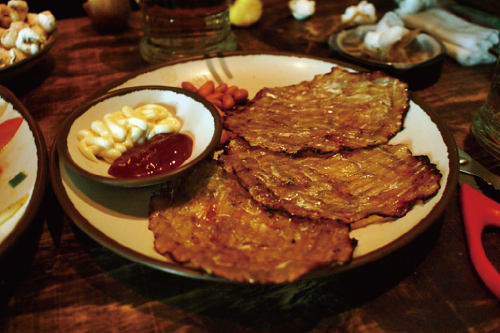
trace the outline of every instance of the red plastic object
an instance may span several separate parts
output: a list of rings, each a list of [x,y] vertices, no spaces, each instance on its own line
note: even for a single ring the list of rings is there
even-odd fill
[[[500,274],[491,263],[486,256],[482,243],[482,234],[486,226],[495,226],[500,227],[500,204],[490,199],[481,193],[475,190],[466,184],[462,184],[460,190],[460,199],[465,227],[466,234],[471,258],[473,264],[477,272],[489,289],[494,293],[497,298],[500,298]]]

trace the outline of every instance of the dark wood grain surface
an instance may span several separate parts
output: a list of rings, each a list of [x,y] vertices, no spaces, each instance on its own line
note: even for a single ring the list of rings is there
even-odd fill
[[[97,244],[77,228],[65,214],[48,185],[41,211],[29,231],[6,256],[0,259],[0,332],[307,332],[500,332],[500,303],[483,284],[471,266],[465,241],[458,196],[451,201],[441,219],[423,235],[397,253],[361,270],[324,280],[304,281],[281,286],[244,285],[207,282],[167,274],[130,261]],[[14,92],[38,122],[50,151],[59,126],[73,109],[100,89],[127,74],[149,66],[139,57],[138,46],[141,34],[139,16],[133,13],[129,30],[116,34],[103,35],[96,32],[87,18],[58,20],[60,38],[47,57],[35,68],[17,78],[2,83]],[[465,68],[447,57],[439,81],[430,87],[413,92],[434,109],[451,129],[458,145],[494,172],[500,175],[500,162],[492,158],[479,146],[470,132],[470,119],[486,99],[494,66],[488,65]],[[285,0],[266,0],[262,19],[251,28],[233,28],[240,51],[288,51],[324,57],[334,57],[325,43],[309,43],[300,36],[302,22],[292,19]],[[338,15],[356,1],[334,1],[318,0],[315,21],[328,20],[331,15]],[[491,261],[500,268],[500,239],[496,228],[484,234],[484,244]],[[380,13],[393,7],[392,1],[374,1]]]

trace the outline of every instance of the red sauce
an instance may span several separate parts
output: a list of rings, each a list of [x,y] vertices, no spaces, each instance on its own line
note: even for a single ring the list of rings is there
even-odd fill
[[[193,140],[187,135],[180,133],[170,133],[168,134],[157,134],[147,141],[142,145],[134,147],[126,151],[123,155],[116,159],[107,172],[117,178],[133,178],[164,173],[178,168],[191,156],[193,147]]]

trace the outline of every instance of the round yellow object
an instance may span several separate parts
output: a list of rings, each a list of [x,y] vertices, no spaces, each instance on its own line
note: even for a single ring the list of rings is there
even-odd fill
[[[262,15],[263,10],[263,6],[261,0],[236,0],[230,7],[230,16],[229,14],[231,24],[241,27],[247,27],[255,23],[259,20]]]

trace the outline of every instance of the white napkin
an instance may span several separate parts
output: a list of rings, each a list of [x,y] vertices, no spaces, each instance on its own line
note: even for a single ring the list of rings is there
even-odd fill
[[[399,7],[394,11],[399,15],[408,14],[412,14],[423,11],[430,8],[439,6],[438,0],[394,0]]]
[[[480,64],[489,64],[493,63],[497,60],[496,56],[489,52],[474,52],[465,48],[459,46],[455,44],[450,43],[443,40],[442,42],[445,46],[447,50],[447,54],[452,57],[456,59],[462,66],[474,66]]]
[[[494,45],[499,42],[499,30],[487,28],[474,24],[470,23],[451,13],[441,8],[433,8],[425,11],[414,14],[400,15],[406,25],[412,28],[418,28],[442,40],[448,48],[448,55],[454,58],[463,66],[473,66],[479,64],[487,64],[496,62],[496,57],[488,51]]]

